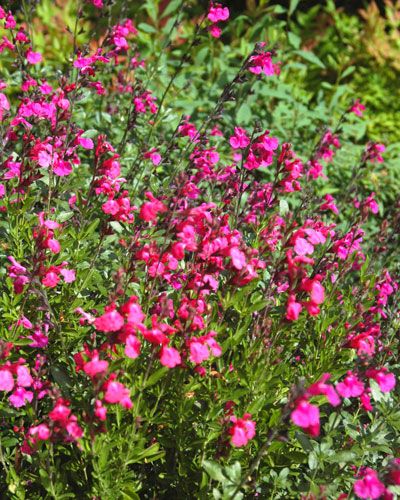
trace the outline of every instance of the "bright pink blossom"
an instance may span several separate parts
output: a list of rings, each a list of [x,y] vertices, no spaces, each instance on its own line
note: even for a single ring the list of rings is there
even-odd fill
[[[364,499],[377,499],[381,497],[385,491],[385,487],[383,483],[379,480],[377,472],[374,470],[367,467],[363,473],[362,479],[357,480],[354,485],[354,491],[359,498]]]
[[[33,398],[33,393],[30,391],[25,390],[23,387],[18,387],[9,397],[10,402],[15,408],[19,408],[25,406],[27,402],[32,402]]]
[[[169,368],[173,368],[181,364],[181,357],[179,353],[176,349],[171,347],[163,346],[161,350],[160,359],[161,364]]]
[[[97,330],[104,332],[114,332],[120,330],[124,324],[124,319],[119,312],[113,309],[106,312],[95,320],[94,325]]]
[[[222,5],[218,4],[212,4],[210,8],[207,16],[209,20],[213,23],[215,23],[228,20],[230,15],[229,10],[227,7],[223,7]]]
[[[249,441],[255,436],[256,432],[256,423],[252,420],[250,414],[247,413],[243,415],[243,418],[238,418],[233,415],[230,419],[233,425],[229,430],[231,437],[231,442],[233,446],[238,447],[246,446]]]
[[[107,384],[107,386],[104,398],[106,402],[111,404],[120,403],[124,408],[128,409],[132,407],[132,402],[130,399],[130,391],[124,385],[116,381],[112,381]]]
[[[294,424],[302,428],[308,433],[313,436],[318,436],[320,428],[320,415],[319,408],[311,404],[307,401],[301,400],[291,414],[291,419]]]
[[[97,375],[102,374],[106,372],[108,368],[108,362],[104,360],[100,360],[98,355],[96,353],[89,362],[85,363],[83,369],[86,374],[93,378]]]
[[[132,359],[134,359],[138,357],[140,353],[141,342],[140,341],[135,335],[129,335],[126,339],[126,344],[125,349],[124,351],[126,356]]]
[[[339,394],[343,397],[347,398],[354,397],[359,397],[364,391],[364,384],[350,371],[346,377],[343,381],[336,384],[336,389]]]
[[[42,60],[42,55],[38,52],[34,52],[30,49],[29,49],[26,55],[26,57],[29,63],[33,65],[40,63]]]
[[[357,99],[351,107],[349,111],[360,117],[362,117],[363,113],[366,109],[366,106],[361,103],[359,99]]]
[[[250,140],[246,132],[243,128],[238,127],[234,127],[234,135],[230,137],[230,145],[231,145],[233,149],[243,149],[247,147],[250,143]]]
[[[1,369],[3,370],[0,370],[0,391],[3,391],[8,392],[12,390],[14,386],[14,380],[12,374],[9,370],[5,369]]]

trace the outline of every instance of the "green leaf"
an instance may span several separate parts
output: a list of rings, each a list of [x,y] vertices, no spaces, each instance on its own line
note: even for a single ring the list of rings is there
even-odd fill
[[[162,367],[156,371],[148,378],[146,383],[145,384],[145,388],[147,388],[153,385],[159,381],[169,370],[167,367]]]
[[[313,52],[309,51],[301,50],[297,50],[295,53],[297,54],[305,60],[323,69],[325,69],[325,65],[324,64]]]
[[[374,400],[377,402],[381,401],[383,399],[384,395],[381,390],[378,384],[375,380],[371,379],[370,378],[370,382],[371,394]]]
[[[349,67],[345,69],[343,73],[342,73],[340,77],[341,79],[345,78],[350,75],[355,71],[356,67],[354,66],[349,66]]]
[[[299,432],[296,432],[296,437],[300,443],[302,447],[305,452],[311,452],[313,451],[313,447],[311,442],[309,438],[304,434]]]
[[[210,461],[206,460],[204,461],[203,462],[203,467],[212,479],[221,482],[225,482],[227,478],[225,477],[219,464],[213,461]]]
[[[308,463],[309,467],[311,470],[315,470],[317,468],[318,464],[318,458],[315,452],[311,452],[308,457]]]
[[[247,103],[243,103],[238,110],[237,115],[237,121],[239,124],[242,123],[248,123],[252,115],[251,109]]]
[[[99,134],[98,130],[94,129],[87,129],[82,135],[82,137],[87,138],[92,138],[97,137],[98,133]]]
[[[181,3],[182,3],[182,0],[171,0],[163,12],[161,17],[164,18],[170,15],[176,11]]]
[[[233,482],[237,483],[240,481],[241,477],[241,467],[240,462],[236,461],[233,465],[225,467],[225,471],[228,476]]]
[[[141,23],[138,25],[138,29],[146,33],[155,33],[158,31],[154,27],[146,23]]]
[[[337,452],[333,455],[326,458],[328,462],[337,463],[343,463],[354,462],[357,456],[356,453],[349,451],[339,451],[341,452]]]
[[[289,206],[287,201],[283,199],[282,198],[279,202],[279,211],[280,215],[284,216],[285,215],[289,212]]]
[[[288,38],[288,41],[291,46],[296,49],[299,49],[301,42],[301,38],[297,35],[292,32],[288,32],[287,34]]]
[[[296,9],[300,1],[301,0],[290,0],[289,8],[288,13],[288,15],[290,18]]]

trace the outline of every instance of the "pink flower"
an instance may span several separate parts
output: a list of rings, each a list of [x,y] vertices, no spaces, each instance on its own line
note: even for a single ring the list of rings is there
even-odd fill
[[[47,272],[42,280],[43,285],[50,288],[54,288],[58,283],[60,280],[59,276],[53,271],[48,271],[50,272]]]
[[[223,7],[219,4],[212,4],[210,8],[207,16],[209,20],[213,23],[215,23],[228,20],[230,15],[229,9],[227,7]]]
[[[10,109],[10,105],[8,100],[4,93],[0,93],[0,121],[4,120],[3,119],[4,110],[5,111],[9,111]]]
[[[45,440],[49,439],[51,433],[49,427],[45,424],[39,424],[39,425],[32,427],[29,429],[29,433],[31,436],[35,436],[40,440]]]
[[[201,363],[209,358],[210,354],[208,347],[204,344],[195,340],[190,342],[190,358],[189,356],[190,361],[196,364],[200,364]]]
[[[179,353],[175,348],[163,346],[161,350],[160,361],[162,365],[167,367],[169,368],[173,368],[181,364],[181,357]]]
[[[150,192],[146,192],[145,195],[150,201],[143,204],[140,210],[139,216],[142,220],[147,221],[151,221],[155,219],[158,213],[165,212],[167,209],[164,204],[155,198]]]
[[[246,265],[246,259],[245,254],[236,247],[232,247],[234,248],[230,248],[229,253],[232,260],[232,263],[235,268],[239,270],[243,269]]]
[[[47,246],[50,250],[52,253],[56,254],[60,252],[61,248],[59,241],[53,238],[49,238],[47,241]]]
[[[245,130],[239,127],[235,127],[234,130],[234,135],[230,137],[230,145],[231,145],[233,149],[243,149],[247,147],[250,143],[250,140]]]
[[[103,0],[89,0],[93,5],[94,6],[97,8],[103,8],[104,4],[103,5]]]
[[[356,481],[354,485],[354,491],[359,498],[364,499],[377,499],[381,497],[385,491],[385,487],[383,483],[379,480],[377,472],[370,468],[366,468],[364,472],[363,478]]]
[[[1,369],[3,370],[0,370],[0,390],[3,391],[8,392],[12,390],[14,386],[14,380],[12,374],[9,370],[5,369]]]
[[[79,145],[83,147],[84,149],[91,150],[95,147],[94,146],[92,139],[88,138],[80,137],[78,137],[77,141]]]
[[[71,420],[67,423],[66,427],[65,427],[69,436],[75,440],[81,438],[83,435],[83,430],[75,420],[71,418]]]
[[[159,165],[161,161],[161,156],[157,151],[157,149],[153,148],[153,149],[145,153],[144,154],[144,158],[146,158],[150,159],[155,166]]]
[[[10,395],[9,400],[10,402],[14,407],[19,408],[26,405],[26,402],[32,402],[33,398],[33,393],[29,391],[26,391],[23,387],[19,387]]]
[[[366,109],[365,105],[361,104],[360,100],[358,98],[354,103],[350,109],[350,113],[351,112],[360,117],[362,117],[363,113]]]
[[[297,254],[298,255],[302,256],[307,255],[311,255],[314,251],[314,246],[310,244],[307,240],[301,237],[297,237],[294,246],[294,250]]]
[[[76,275],[74,270],[68,269],[61,269],[60,273],[63,277],[65,282],[68,283],[74,282],[76,278]]]
[[[95,403],[95,414],[98,419],[99,417],[99,420],[104,421],[106,420],[107,408],[104,406],[103,405],[101,400],[96,400]]]
[[[291,321],[297,320],[302,310],[302,305],[298,302],[296,302],[296,299],[294,295],[290,295],[288,301],[286,311],[286,319],[290,320]]]
[[[122,316],[115,310],[111,310],[106,312],[95,320],[94,325],[97,330],[104,332],[114,332],[120,330],[124,324],[124,320]]]
[[[221,37],[222,31],[221,29],[218,25],[214,24],[208,28],[208,29],[212,37],[217,38],[217,39]]]
[[[277,67],[273,64],[272,59],[272,52],[263,52],[265,53],[258,54],[250,57],[250,64],[249,71],[257,75],[263,73],[267,76],[272,76],[279,71]]]
[[[256,433],[255,429],[257,424],[252,420],[250,414],[247,413],[243,415],[243,418],[238,418],[234,416],[231,417],[230,420],[234,425],[228,430],[231,435],[231,442],[233,446],[237,447],[241,447],[247,445],[248,441],[254,437]]]
[[[330,377],[330,373],[326,373],[322,375],[320,380],[313,384],[308,388],[306,392],[306,396],[325,395],[332,406],[338,406],[341,402],[341,401],[335,390],[333,386],[326,383]]]
[[[331,210],[334,214],[339,214],[339,211],[335,203],[335,201],[332,195],[328,194],[327,193],[324,197],[325,201],[324,203],[320,205],[320,210],[323,211]]]
[[[83,367],[84,372],[92,378],[99,374],[102,374],[106,372],[108,368],[108,362],[104,360],[99,360],[99,359],[98,355],[94,355],[92,359],[88,362],[84,364],[84,369]]]
[[[26,57],[28,62],[33,65],[40,63],[42,60],[42,55],[38,52],[33,52],[31,48],[29,48],[26,54]]]
[[[134,359],[138,357],[140,353],[141,342],[139,340],[135,335],[129,335],[126,339],[126,344],[125,349],[124,351],[126,356],[132,359]]]
[[[364,384],[350,371],[344,380],[336,385],[336,389],[339,394],[343,397],[347,398],[354,397],[359,397],[364,391]]]
[[[112,381],[107,384],[106,392],[104,398],[106,402],[111,404],[120,403],[124,408],[128,409],[132,407],[132,403],[130,399],[130,391],[124,385],[116,381]]]
[[[315,406],[304,400],[303,400],[298,403],[296,408],[291,414],[291,419],[294,424],[302,428],[308,433],[313,436],[318,436],[320,428],[320,415],[319,408]]]
[[[33,380],[30,374],[28,367],[20,365],[17,369],[17,384],[20,386],[24,387],[28,387],[32,386],[33,382]]]
[[[72,171],[72,167],[69,163],[69,162],[61,160],[57,160],[59,161],[54,162],[53,168],[53,172],[58,176],[62,177],[70,175]]]
[[[373,409],[373,407],[371,403],[371,399],[368,393],[363,393],[360,397],[361,406],[367,411],[372,411]]]
[[[310,298],[313,303],[319,305],[323,303],[324,301],[324,288],[319,281],[315,280],[312,282],[311,289]]]
[[[382,392],[386,393],[391,391],[395,387],[396,383],[396,379],[394,374],[387,372],[387,368],[381,368],[380,370],[372,369],[368,369],[366,373],[366,377],[373,378],[377,382]]]
[[[49,416],[50,419],[55,422],[59,422],[62,424],[66,424],[71,413],[71,411],[68,407],[65,401],[61,399],[59,399],[53,409],[50,411]]]

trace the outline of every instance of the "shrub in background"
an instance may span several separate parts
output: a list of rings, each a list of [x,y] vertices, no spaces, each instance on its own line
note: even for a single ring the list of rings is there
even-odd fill
[[[66,53],[47,59],[34,43],[39,10],[24,2],[21,13],[0,9],[3,34],[1,49],[3,76],[0,92],[2,284],[0,303],[2,326],[0,381],[2,423],[0,452],[2,496],[13,498],[236,498],[258,495],[264,498],[346,498],[392,498],[399,488],[399,417],[396,378],[398,367],[398,235],[400,216],[391,186],[380,197],[370,189],[371,178],[394,154],[382,143],[366,139],[365,108],[361,94],[341,108],[338,93],[326,101],[323,91],[316,102],[304,84],[308,65],[320,65],[317,55],[302,49],[295,33],[284,34],[280,8],[266,11],[273,21],[267,28],[268,42],[253,40],[265,27],[249,26],[240,17],[231,23],[229,8],[215,2],[193,19],[185,2],[172,2],[162,10],[152,0],[143,5],[149,18],[137,24],[108,1],[78,2],[74,24],[59,41]],[[97,39],[90,32],[90,17],[109,21]],[[286,39],[280,53],[272,44]],[[292,2],[287,15],[292,17],[297,2]],[[232,45],[223,44],[229,30]]]

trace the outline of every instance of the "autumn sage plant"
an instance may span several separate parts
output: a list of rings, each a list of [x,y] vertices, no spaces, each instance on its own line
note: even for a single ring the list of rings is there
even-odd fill
[[[70,47],[64,54],[39,41],[38,23],[46,2],[5,2],[0,8],[1,43],[0,130],[1,337],[0,342],[0,497],[16,499],[172,499],[213,498],[394,499],[400,491],[400,412],[396,380],[399,369],[399,254],[400,202],[369,190],[369,175],[386,163],[387,145],[357,135],[357,127],[369,117],[361,95],[321,116],[310,101],[301,113],[307,120],[301,124],[278,113],[301,109],[296,102],[280,98],[279,88],[296,88],[296,53],[261,38],[240,58],[234,44],[231,68],[223,74],[218,70],[222,47],[232,42],[229,24],[235,23],[228,5],[149,1],[133,20],[127,17],[130,2],[94,0],[72,2],[73,22],[58,34],[57,45]],[[209,84],[198,79],[207,56],[216,61]],[[198,100],[184,100],[198,82]]]

